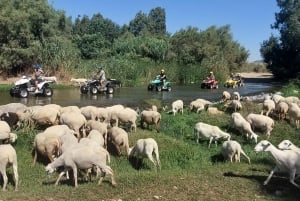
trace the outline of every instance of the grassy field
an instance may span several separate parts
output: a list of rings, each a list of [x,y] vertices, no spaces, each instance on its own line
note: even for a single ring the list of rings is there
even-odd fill
[[[140,138],[153,137],[158,141],[162,169],[156,172],[152,163],[145,159],[141,168],[135,169],[124,155],[120,157],[112,156],[111,167],[113,168],[118,186],[112,187],[107,177],[99,187],[95,177],[90,183],[79,179],[79,187],[75,189],[73,181],[64,179],[58,186],[53,186],[58,174],[47,176],[44,168],[48,161],[39,160],[36,166],[32,167],[32,143],[35,135],[40,130],[30,130],[26,128],[14,131],[18,136],[18,140],[15,146],[18,157],[19,174],[20,180],[19,191],[13,191],[12,168],[8,169],[9,178],[8,191],[0,193],[0,200],[30,200],[34,201],[41,200],[156,200],[241,200],[282,200],[290,201],[300,199],[300,190],[289,183],[285,175],[274,176],[266,187],[262,185],[274,165],[273,158],[267,153],[254,153],[253,149],[255,145],[254,141],[249,142],[234,130],[228,130],[229,113],[217,116],[208,114],[204,111],[199,114],[191,113],[185,109],[183,115],[170,115],[162,112],[161,132],[157,134],[155,130],[142,130],[138,128],[137,132],[128,133],[131,146]],[[200,121],[216,125],[232,134],[232,139],[239,141],[245,151],[251,159],[251,164],[248,164],[246,159],[242,157],[241,163],[235,163],[225,162],[220,154],[221,142],[208,149],[208,140],[203,140],[197,145],[193,132],[193,126]],[[287,121],[277,122],[269,140],[276,146],[282,139],[289,139],[297,145],[300,145],[300,138],[299,131]],[[260,113],[260,106],[256,104],[244,104],[243,115],[251,112]],[[257,132],[260,136],[259,141],[267,138],[263,133]]]

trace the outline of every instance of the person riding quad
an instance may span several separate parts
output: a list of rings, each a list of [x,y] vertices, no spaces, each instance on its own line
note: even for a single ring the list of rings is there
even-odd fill
[[[102,66],[100,66],[99,65],[98,70],[95,76],[94,75],[94,79],[99,80],[101,86],[104,86],[104,84],[106,80],[105,75],[105,71],[104,71]]]
[[[164,70],[165,69],[161,69],[161,73],[159,74],[160,80],[164,83],[165,83],[167,78]]]
[[[36,90],[35,88],[35,93],[39,93],[39,90],[38,85],[42,80],[42,74],[44,73],[42,69],[42,66],[39,64],[35,64],[33,65],[34,71],[33,79],[34,83]]]
[[[211,71],[208,76],[207,79],[210,80],[215,80],[215,77],[212,71]]]

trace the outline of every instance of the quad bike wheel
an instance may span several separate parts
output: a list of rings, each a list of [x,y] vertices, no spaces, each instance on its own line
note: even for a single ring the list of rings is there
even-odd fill
[[[29,94],[27,90],[28,89],[23,89],[25,88],[21,89],[20,88],[19,94],[18,92],[19,97],[23,98],[27,98]]]
[[[92,95],[96,95],[98,92],[98,88],[94,86],[92,88],[91,86],[90,92]]]
[[[156,90],[160,92],[161,90],[162,92],[162,87],[161,86],[157,86],[156,89]]]
[[[113,94],[114,92],[114,88],[112,87],[107,87],[107,94]]]
[[[88,92],[88,87],[83,85],[83,86],[80,87],[80,92],[83,94],[87,94]]]
[[[45,89],[44,87],[43,94],[45,97],[51,97],[53,95],[53,91],[52,88],[46,87]]]

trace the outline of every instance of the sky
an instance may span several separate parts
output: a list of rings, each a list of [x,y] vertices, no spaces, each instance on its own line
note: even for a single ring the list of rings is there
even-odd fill
[[[166,17],[166,24],[167,32],[173,34],[181,29],[185,29],[190,26],[198,28],[201,32],[212,26],[220,27],[226,25],[230,25],[233,40],[238,42],[242,46],[249,51],[250,55],[248,59],[249,62],[257,61],[262,59],[259,50],[261,45],[264,40],[268,40],[271,35],[278,35],[277,30],[271,29],[271,25],[275,23],[275,13],[280,11],[275,0],[48,0],[55,10],[64,10],[67,16],[71,16],[73,20],[79,15],[81,16],[86,15],[91,17],[95,14],[100,13],[103,17],[111,20],[121,26],[128,23],[135,18],[136,14],[140,11],[148,15],[151,10],[158,7],[165,9]]]

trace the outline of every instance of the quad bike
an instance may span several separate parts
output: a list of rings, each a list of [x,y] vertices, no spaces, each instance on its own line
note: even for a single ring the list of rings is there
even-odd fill
[[[230,88],[230,87],[233,88],[240,87],[244,85],[243,79],[231,78],[229,79],[227,79],[224,85],[225,87]]]
[[[170,82],[168,81],[163,82],[160,78],[160,76],[156,76],[156,78],[149,83],[148,88],[147,86],[148,91],[153,91],[155,89],[157,91],[171,91],[171,89]]]
[[[47,97],[51,97],[53,94],[53,90],[50,86],[51,83],[54,83],[54,81],[46,80],[42,78],[39,81],[37,89],[36,90],[35,81],[30,77],[26,76],[22,76],[22,78],[18,80],[14,83],[14,85],[10,90],[10,95],[13,96],[24,98],[27,98],[29,94],[33,94],[37,96],[39,95]]]
[[[101,85],[99,80],[93,79],[85,82],[85,84],[80,87],[80,92],[83,94],[87,94],[89,92],[93,95],[95,95],[99,93],[112,94],[114,93],[114,87],[112,83],[112,81],[108,80],[102,85]]]
[[[218,89],[218,84],[219,84],[217,80],[206,79],[202,81],[201,86],[202,89]]]

